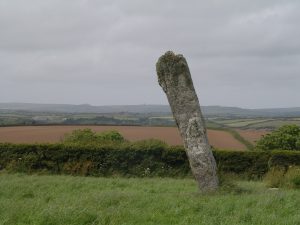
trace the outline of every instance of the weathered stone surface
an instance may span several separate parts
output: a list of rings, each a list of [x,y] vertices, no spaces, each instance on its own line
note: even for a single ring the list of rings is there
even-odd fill
[[[172,52],[169,51],[159,58],[156,67],[159,83],[166,94],[174,116],[177,125],[181,134],[193,174],[198,182],[200,190],[203,192],[215,191],[218,187],[218,180],[216,170],[216,163],[214,158],[208,141],[204,120],[201,111],[197,95],[196,95],[188,65],[185,59],[182,55],[176,55]]]

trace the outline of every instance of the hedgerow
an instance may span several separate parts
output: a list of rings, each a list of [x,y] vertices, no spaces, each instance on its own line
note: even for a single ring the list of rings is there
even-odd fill
[[[114,144],[108,145],[50,144],[0,144],[0,169],[10,171],[31,173],[40,172],[56,174],[66,174],[90,176],[115,176],[138,177],[150,176],[173,177],[182,177],[191,176],[188,160],[184,150],[182,146],[172,147],[168,146],[162,142],[150,140],[133,143]],[[261,177],[272,167],[276,167],[287,168],[292,165],[300,165],[300,152],[292,151],[247,151],[243,152],[214,150],[213,152],[217,162],[219,172],[224,173],[246,174],[249,177]]]

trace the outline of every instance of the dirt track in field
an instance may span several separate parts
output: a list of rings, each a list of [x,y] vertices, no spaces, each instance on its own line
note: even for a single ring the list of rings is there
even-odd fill
[[[90,128],[95,131],[101,132],[102,131],[112,130],[116,130],[120,132],[126,139],[133,141],[153,138],[162,140],[171,145],[181,145],[182,143],[178,130],[174,127],[149,127],[127,126],[21,126],[19,127],[0,127],[0,142],[23,143],[52,143],[59,142],[63,138],[66,133],[72,132],[72,130],[79,129]],[[208,136],[210,144],[217,148],[224,149],[245,150],[246,148],[244,145],[232,137],[229,133],[225,131],[213,130],[208,130]]]

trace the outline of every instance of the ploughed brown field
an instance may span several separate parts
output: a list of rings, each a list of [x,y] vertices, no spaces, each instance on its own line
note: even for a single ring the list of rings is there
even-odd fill
[[[259,140],[262,136],[267,134],[271,132],[270,131],[264,130],[245,130],[237,129],[237,131],[243,138],[247,140],[253,144],[255,144],[257,140]]]
[[[52,143],[59,142],[63,138],[66,133],[69,133],[76,129],[90,128],[93,130],[98,132],[112,130],[116,130],[120,132],[125,138],[131,141],[135,141],[140,140],[153,138],[162,140],[171,145],[181,145],[182,141],[179,135],[179,133],[176,127],[149,127],[127,126],[20,126],[16,127],[0,127],[0,142],[23,143]],[[232,136],[231,134],[225,131],[213,130],[208,130],[208,136],[210,144],[215,147],[221,149],[244,150],[247,148]]]

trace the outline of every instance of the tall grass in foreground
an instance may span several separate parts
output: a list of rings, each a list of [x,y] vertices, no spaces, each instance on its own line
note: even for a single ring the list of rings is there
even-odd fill
[[[276,188],[280,187],[289,188],[295,188],[300,190],[300,167],[298,166],[290,166],[286,172],[286,168],[275,167],[270,169],[266,175],[265,174],[264,180],[266,183],[268,187]]]
[[[248,224],[271,225],[288,224],[295,225],[300,224],[300,191],[294,190],[280,190],[276,191],[265,188],[261,182],[238,182],[238,187],[243,191],[239,194],[231,192],[227,189],[211,195],[202,195],[198,193],[196,183],[191,179],[182,179],[136,178],[132,179],[118,178],[96,178],[61,176],[31,176],[20,174],[9,174],[1,173],[0,178],[0,225],[28,224],[35,225],[80,225],[87,224],[158,225],[178,224],[187,225],[201,224],[210,225],[233,225]]]

